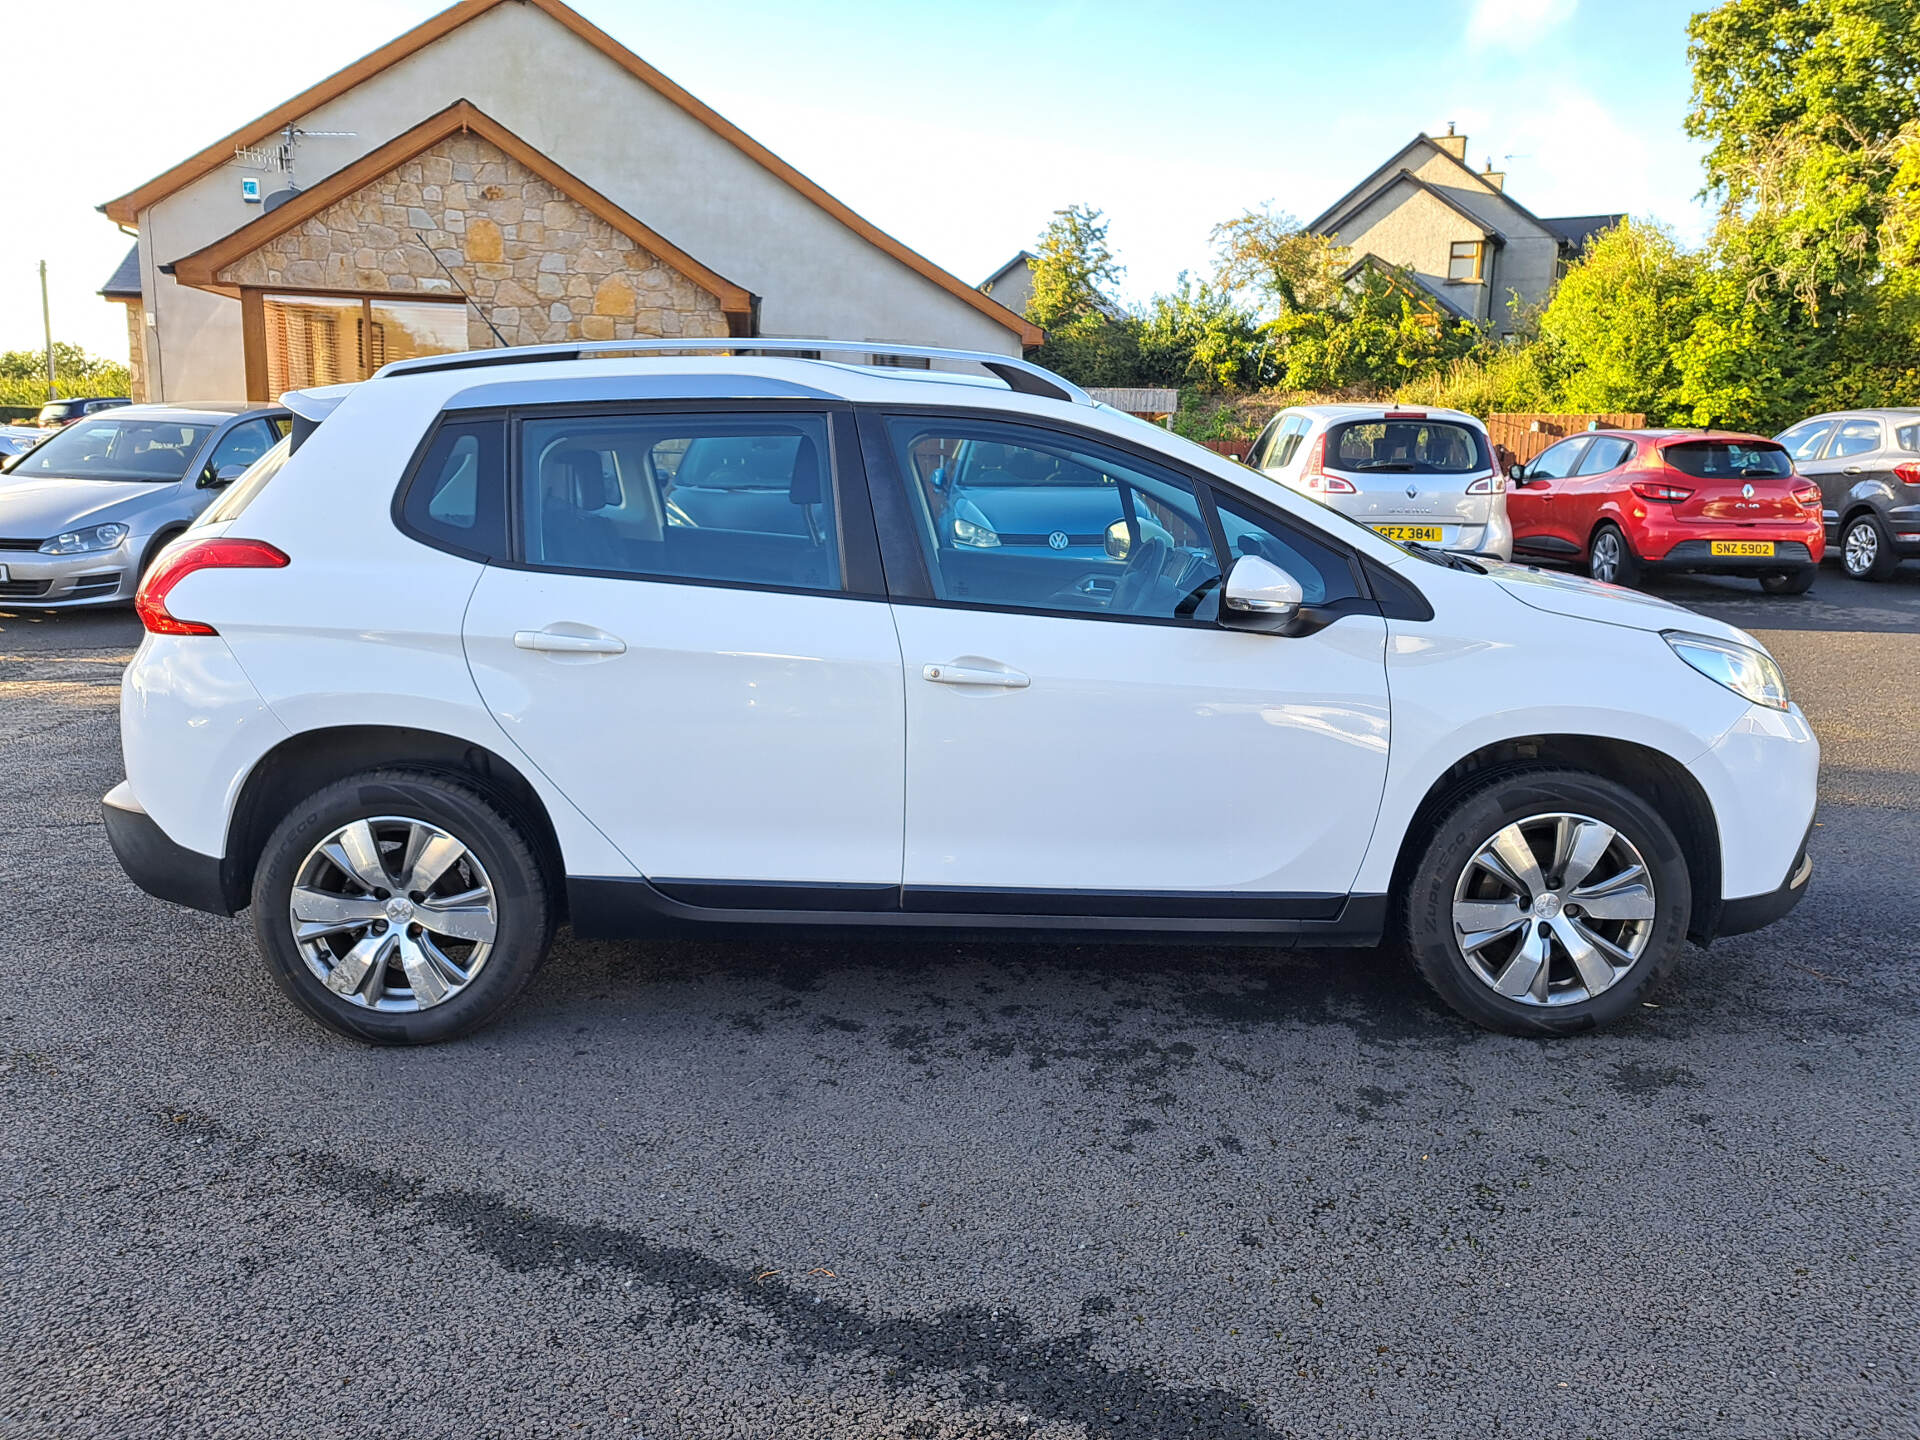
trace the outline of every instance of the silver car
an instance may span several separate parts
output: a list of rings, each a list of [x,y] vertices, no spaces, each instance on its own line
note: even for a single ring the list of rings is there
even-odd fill
[[[1507,514],[1505,484],[1483,423],[1464,412],[1416,407],[1329,404],[1292,407],[1274,416],[1250,449],[1246,463],[1281,484],[1335,508],[1393,540],[1508,561],[1512,554],[1512,533]]]
[[[183,532],[219,493],[286,435],[292,417],[280,406],[213,402],[178,405],[125,406],[81,419],[6,464],[0,476],[0,602],[37,607],[64,607],[131,601],[147,564],[168,542]]]

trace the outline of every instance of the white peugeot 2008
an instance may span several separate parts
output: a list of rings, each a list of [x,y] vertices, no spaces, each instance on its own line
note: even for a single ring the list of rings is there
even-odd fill
[[[147,635],[123,682],[124,781],[103,804],[109,837],[129,876],[156,897],[221,914],[249,909],[260,952],[291,999],[320,1022],[374,1042],[429,1042],[462,1034],[496,1015],[530,979],[563,921],[581,935],[628,936],[707,924],[1364,946],[1401,934],[1421,976],[1465,1018],[1515,1034],[1559,1034],[1607,1023],[1642,1001],[1687,945],[1770,923],[1804,893],[1819,751],[1772,658],[1740,630],[1613,586],[1403,547],[1272,480],[1091,401],[1060,377],[1009,356],[903,348],[942,370],[869,365],[872,343],[716,341],[512,349],[394,363],[360,386],[293,394],[292,454],[237,486],[153,566],[138,597]],[[946,478],[965,454],[987,454],[1027,486],[1019,528],[1044,536],[1108,525],[1098,545],[986,544]]]

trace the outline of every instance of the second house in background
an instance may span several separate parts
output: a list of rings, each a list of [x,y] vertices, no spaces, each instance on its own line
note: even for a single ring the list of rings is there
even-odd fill
[[[1450,123],[1447,135],[1435,138],[1422,133],[1310,223],[1306,229],[1338,241],[1354,257],[1346,278],[1383,263],[1409,273],[1443,309],[1503,336],[1513,329],[1512,299],[1525,308],[1543,302],[1569,263],[1580,255],[1594,235],[1624,220],[1622,213],[1540,218],[1504,191],[1505,174],[1488,166],[1477,173],[1466,164],[1467,136],[1455,134]]]

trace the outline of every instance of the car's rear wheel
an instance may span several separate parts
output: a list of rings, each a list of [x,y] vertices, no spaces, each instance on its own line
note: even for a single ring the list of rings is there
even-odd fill
[[[1624,534],[1618,527],[1608,523],[1601,526],[1595,533],[1590,543],[1588,559],[1588,571],[1591,578],[1601,581],[1631,587],[1637,585],[1640,578],[1641,567]]]
[[[1765,593],[1776,595],[1796,595],[1806,593],[1814,584],[1817,574],[1817,568],[1810,565],[1795,570],[1765,574],[1759,577],[1761,587]]]
[[[491,797],[457,780],[425,772],[390,770],[353,775],[302,800],[269,838],[256,870],[251,904],[256,939],[277,983],[309,1015],[335,1030],[376,1044],[422,1044],[457,1038],[492,1020],[527,984],[551,943],[554,909],[545,875],[525,835]]]
[[[1461,796],[1444,812],[1414,871],[1406,903],[1407,940],[1419,972],[1449,1007],[1481,1026],[1511,1034],[1549,1036],[1588,1030],[1609,1023],[1639,1004],[1677,960],[1685,942],[1691,903],[1687,865],[1670,828],[1647,802],[1613,781],[1582,772],[1542,770],[1499,777]]]
[[[1890,537],[1876,515],[1869,512],[1854,517],[1847,525],[1842,535],[1841,554],[1843,567],[1850,578],[1882,582],[1890,576],[1898,564],[1898,557],[1893,548]]]

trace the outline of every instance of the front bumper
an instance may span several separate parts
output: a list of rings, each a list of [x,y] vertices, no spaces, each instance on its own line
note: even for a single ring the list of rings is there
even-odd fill
[[[127,542],[113,549],[67,556],[48,556],[35,551],[0,550],[0,568],[7,576],[0,583],[0,604],[54,607],[131,602],[137,588],[136,568]]]
[[[110,846],[127,876],[142,890],[154,897],[197,910],[229,916],[244,906],[244,897],[236,897],[237,878],[222,857],[208,856],[181,846],[167,835],[139,803],[124,780],[102,799],[102,816]]]
[[[1812,862],[1804,844],[1786,880],[1777,890],[1765,894],[1723,901],[1714,932],[1717,937],[1748,933],[1762,928],[1783,917],[1797,905],[1806,892],[1813,868]]]

